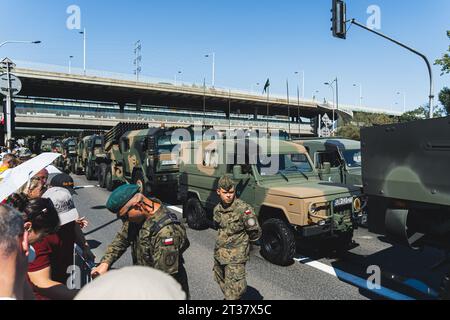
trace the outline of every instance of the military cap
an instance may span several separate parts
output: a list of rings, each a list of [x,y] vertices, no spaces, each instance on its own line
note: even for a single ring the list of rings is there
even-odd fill
[[[227,175],[225,175],[221,177],[218,183],[218,188],[223,190],[228,191],[236,187],[231,177]]]
[[[110,196],[106,204],[107,209],[113,213],[118,213],[122,207],[130,201],[135,195],[139,193],[139,186],[132,184],[128,184],[120,187],[115,190]]]

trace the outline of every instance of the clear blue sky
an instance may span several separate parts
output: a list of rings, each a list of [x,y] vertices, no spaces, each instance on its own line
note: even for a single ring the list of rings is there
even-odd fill
[[[13,59],[67,66],[69,55],[74,55],[73,66],[82,67],[82,38],[77,31],[66,29],[67,7],[75,3],[82,9],[82,26],[88,29],[88,68],[131,74],[133,70],[133,49],[135,41],[142,40],[143,75],[160,78],[173,79],[178,70],[182,70],[182,81],[202,83],[204,77],[211,83],[211,61],[204,57],[205,53],[216,52],[216,86],[250,90],[257,82],[264,83],[269,76],[272,84],[271,92],[284,95],[286,78],[290,80],[291,90],[295,92],[298,79],[293,72],[304,70],[306,75],[306,97],[310,99],[314,90],[319,90],[318,98],[331,99],[331,89],[322,84],[338,76],[340,83],[340,99],[342,103],[359,104],[359,89],[352,84],[363,84],[364,105],[403,110],[403,98],[395,94],[399,91],[406,92],[408,105],[416,107],[427,102],[428,90],[428,78],[425,65],[420,58],[399,47],[354,26],[350,30],[347,40],[333,39],[330,30],[330,16],[331,0],[287,0],[283,1],[257,0],[160,0],[97,1],[79,0],[0,0],[2,15],[0,22],[0,42],[7,40],[43,40],[40,46],[8,45],[0,48],[0,58],[7,56]],[[370,5],[378,5],[381,10],[381,31],[414,47],[428,56],[433,62],[447,50],[449,43],[445,31],[450,29],[450,0],[347,0],[348,18],[354,17],[365,24],[369,16],[366,11]],[[444,85],[450,86],[449,75],[441,77],[439,67],[434,67],[435,74],[436,96]]]

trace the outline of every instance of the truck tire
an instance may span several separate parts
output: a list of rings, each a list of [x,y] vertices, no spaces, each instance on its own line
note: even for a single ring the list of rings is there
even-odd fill
[[[137,170],[134,175],[133,180],[133,184],[135,184],[139,186],[140,190],[141,193],[147,196],[148,195],[149,195],[151,191],[149,187],[145,182],[145,180],[143,172],[141,170]]]
[[[290,225],[281,219],[275,218],[264,221],[262,225],[262,236],[261,255],[267,260],[275,265],[286,266],[291,265],[296,251],[296,245],[294,233]]]
[[[85,171],[85,175],[87,180],[93,180],[94,178],[94,176],[93,171],[91,166],[88,165],[90,164],[86,164]]]
[[[342,252],[347,250],[353,242],[354,230],[343,233],[340,234],[337,239],[334,243],[335,249]]]
[[[113,192],[115,188],[115,184],[112,178],[112,169],[109,165],[106,170],[105,177],[105,186],[107,190]]]
[[[208,228],[208,222],[206,217],[206,213],[199,200],[195,197],[190,197],[187,201],[184,206],[184,211],[188,226],[194,230],[204,230]]]
[[[105,174],[107,169],[107,165],[103,163],[97,167],[98,173],[97,171],[98,183],[101,189],[106,187],[105,180]]]

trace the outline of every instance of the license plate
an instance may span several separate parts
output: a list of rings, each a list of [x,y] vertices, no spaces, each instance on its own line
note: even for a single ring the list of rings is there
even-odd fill
[[[335,208],[338,207],[346,206],[347,205],[352,204],[353,200],[353,197],[349,197],[345,198],[341,198],[334,200],[334,204],[333,202]]]

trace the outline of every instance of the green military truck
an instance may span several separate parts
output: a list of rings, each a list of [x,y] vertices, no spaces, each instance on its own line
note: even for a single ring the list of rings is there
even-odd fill
[[[376,233],[386,234],[399,242],[417,249],[427,245],[442,249],[448,252],[450,248],[450,176],[449,172],[450,156],[450,117],[433,119],[361,129],[362,142],[362,174],[364,190],[369,197],[369,230]],[[446,276],[441,290],[444,297],[450,298],[450,276]]]
[[[79,173],[84,172],[87,180],[93,180],[96,178],[100,179],[101,175],[99,175],[99,164],[102,159],[106,158],[106,154],[104,150],[104,139],[103,135],[99,134],[94,134],[83,137],[78,144],[77,149],[77,158],[75,172]]]
[[[143,194],[152,194],[157,191],[162,191],[176,190],[178,182],[178,160],[177,155],[171,154],[176,145],[172,143],[172,134],[176,128],[149,128],[148,124],[136,123],[121,123],[107,133],[105,137],[105,150],[107,154],[105,159],[100,165],[102,185],[111,191],[120,184],[127,183],[133,183],[139,185]]]
[[[267,151],[272,157],[273,168],[260,156],[261,144],[254,139],[227,139],[229,140],[199,141],[183,144],[180,153],[180,169],[179,198],[183,203],[183,213],[190,228],[199,230],[207,228],[211,225],[213,208],[220,202],[216,191],[219,178],[225,174],[230,174],[236,183],[238,197],[253,206],[259,218],[263,231],[261,254],[270,262],[281,265],[288,265],[293,259],[298,239],[324,240],[334,238],[338,248],[345,248],[351,243],[355,226],[355,220],[361,209],[362,203],[360,188],[329,183],[321,181],[304,147],[294,143],[278,140],[273,146],[269,142]]]
[[[334,137],[332,138],[316,138],[296,139],[293,142],[304,146],[308,152],[321,179],[321,180],[349,185],[357,186],[362,188],[362,176],[361,172],[362,168],[361,143],[355,140]],[[367,218],[366,209],[362,214],[360,224],[367,227]]]
[[[67,138],[62,141],[62,157],[59,157],[63,160],[58,164],[60,165],[59,169],[66,173],[75,172],[75,165],[77,158],[77,139],[75,138]]]
[[[42,140],[40,144],[40,153],[45,153],[52,152],[52,146],[53,140],[49,139],[44,139],[46,140]]]

